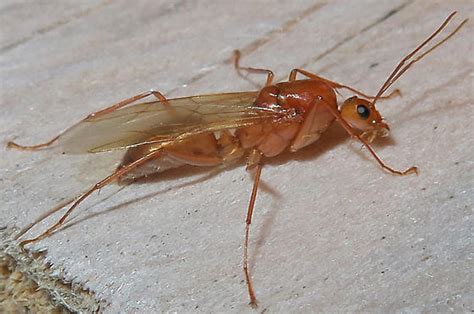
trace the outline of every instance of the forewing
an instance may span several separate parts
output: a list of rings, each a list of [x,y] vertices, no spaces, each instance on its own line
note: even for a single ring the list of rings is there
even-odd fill
[[[242,92],[238,93],[215,94],[170,99],[168,104],[164,104],[159,101],[141,103],[133,105],[105,114],[85,119],[65,132],[59,139],[59,143],[65,153],[101,152],[137,146],[148,143],[166,143],[185,138],[193,134],[237,128],[278,118],[283,115],[283,112],[253,106],[258,92]]]

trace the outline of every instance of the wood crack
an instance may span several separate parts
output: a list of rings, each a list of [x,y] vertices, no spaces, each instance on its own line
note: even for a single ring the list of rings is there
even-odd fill
[[[394,15],[399,12],[415,0],[410,0],[391,10],[381,17],[358,32],[350,35],[346,37],[342,40],[333,46],[322,53],[301,65],[301,68],[305,68],[309,65],[315,63],[336,50],[343,45],[348,42],[378,25],[388,19]]]
[[[40,35],[48,33],[62,26],[89,15],[94,12],[98,10],[112,2],[112,0],[106,0],[95,6],[86,9],[63,19],[61,19],[51,24],[41,28],[22,38],[12,43],[6,45],[0,48],[0,53],[4,53],[9,51],[21,45],[26,43]]]

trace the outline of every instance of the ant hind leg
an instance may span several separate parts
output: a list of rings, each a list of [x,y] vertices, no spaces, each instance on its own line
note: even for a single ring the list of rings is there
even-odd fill
[[[161,103],[167,106],[170,105],[166,97],[159,91],[151,90],[152,91],[145,92],[129,98],[119,102],[113,105],[90,114],[84,119],[79,122],[90,120],[112,112],[129,105],[137,101],[152,95],[158,99]],[[62,135],[73,127],[78,124],[74,124],[74,125],[68,128],[54,137],[50,140],[46,142],[39,144],[27,146],[18,144],[12,141],[8,141],[6,144],[7,148],[28,151],[36,151],[50,146],[56,142]]]
[[[133,162],[115,171],[111,174],[97,183],[89,189],[76,197],[66,201],[58,206],[54,208],[44,215],[37,219],[37,223],[64,206],[61,206],[71,204],[66,211],[57,222],[52,225],[45,231],[39,235],[33,238],[21,241],[19,245],[23,247],[28,244],[36,242],[49,236],[64,224],[64,223],[73,210],[94,192],[99,190],[113,182],[119,180],[121,177],[152,159],[159,157],[161,153],[161,148],[145,155]],[[17,239],[32,227],[35,224],[29,225],[16,237]]]

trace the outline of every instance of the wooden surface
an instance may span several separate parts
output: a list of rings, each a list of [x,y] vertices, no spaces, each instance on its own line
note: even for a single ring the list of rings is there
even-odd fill
[[[393,167],[404,168],[417,164],[421,175],[401,178],[384,173],[358,144],[352,144],[339,126],[331,127],[318,143],[296,154],[288,154],[271,161],[263,170],[264,187],[258,198],[252,232],[251,265],[260,311],[382,312],[393,311],[464,312],[473,310],[472,276],[473,142],[473,20],[455,37],[404,75],[397,84],[404,96],[377,105],[392,127],[391,140],[378,141],[377,151]],[[467,17],[473,18],[474,2],[467,1],[136,1],[60,1],[22,2],[5,0],[0,3],[0,67],[1,91],[0,138],[30,144],[43,141],[93,111],[154,87],[170,97],[203,93],[255,89],[254,85],[238,77],[228,61],[233,49],[242,49],[244,65],[274,69],[278,79],[285,79],[292,68],[300,67],[374,94],[401,57],[433,31],[451,11],[459,11],[455,24]],[[241,166],[213,175],[190,169],[162,175],[161,180],[133,185],[115,194],[117,187],[105,188],[77,210],[71,225],[33,247],[47,250],[47,258],[59,276],[93,291],[106,312],[161,311],[250,311],[241,265],[245,213],[252,181]],[[120,155],[62,156],[49,151],[33,154],[1,148],[0,168],[1,199],[0,220],[8,227],[22,227],[63,199],[75,195],[113,169]],[[255,83],[263,84],[263,77],[251,76]],[[32,231],[37,234],[51,221]]]

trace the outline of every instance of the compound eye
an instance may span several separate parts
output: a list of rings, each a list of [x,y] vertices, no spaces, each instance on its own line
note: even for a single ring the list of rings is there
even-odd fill
[[[359,116],[363,119],[367,119],[370,115],[370,110],[364,105],[358,105],[357,108],[357,112]]]

